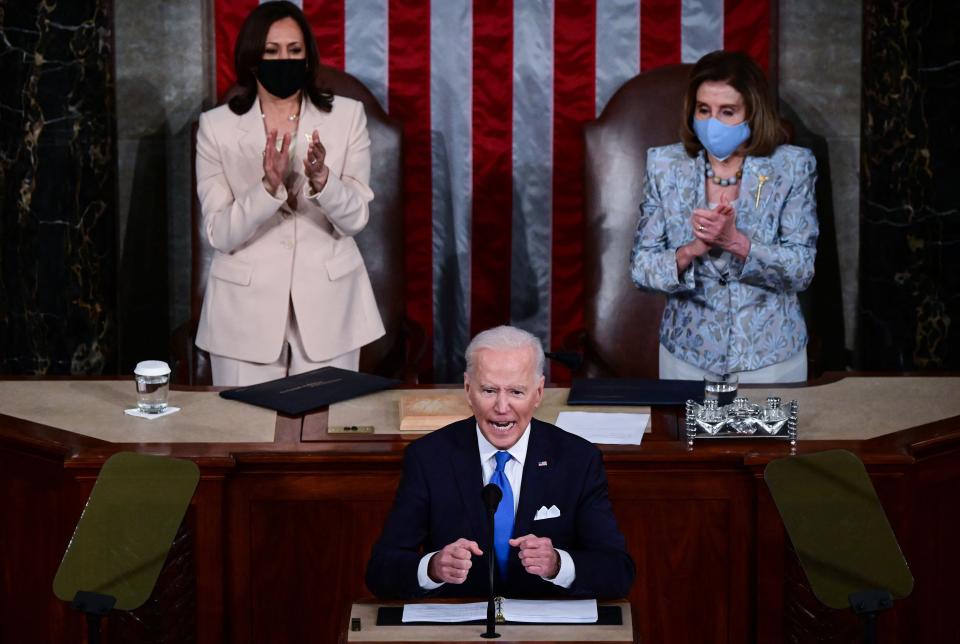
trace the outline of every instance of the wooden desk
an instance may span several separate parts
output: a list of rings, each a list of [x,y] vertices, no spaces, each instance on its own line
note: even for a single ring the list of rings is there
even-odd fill
[[[396,490],[406,436],[342,437],[326,434],[326,411],[304,418],[276,418],[273,442],[150,442],[146,432],[127,442],[110,442],[11,415],[0,416],[0,537],[0,642],[81,641],[82,621],[51,593],[52,577],[102,463],[114,452],[128,450],[192,458],[201,468],[202,479],[156,594],[135,616],[112,616],[105,634],[108,642],[138,642],[161,633],[171,641],[258,643],[265,642],[336,641],[351,601],[368,595],[363,583],[365,564]],[[788,454],[787,444],[746,440],[699,443],[690,451],[678,436],[682,409],[654,409],[653,430],[639,447],[604,447],[612,503],[638,570],[630,598],[636,632],[646,642],[777,642],[828,633],[857,633],[856,622],[846,613],[821,608],[808,589],[761,476],[766,462]],[[948,607],[958,600],[960,524],[960,414],[928,421],[938,402],[926,399],[914,410],[916,425],[874,437],[845,410],[816,409],[816,391],[807,388],[807,419],[814,410],[824,428],[837,427],[831,440],[801,440],[800,453],[840,447],[854,451],[865,462],[916,579],[915,593],[880,620],[887,641],[955,642],[957,619]],[[893,386],[911,401],[909,380]],[[107,388],[101,388],[100,404],[110,404]],[[960,391],[955,378],[947,382],[946,391]],[[805,408],[800,407],[800,432],[803,439]],[[890,401],[880,386],[873,397]]]
[[[359,602],[351,606],[350,619],[361,619],[361,631],[350,631],[348,624],[341,642],[415,643],[442,642],[449,644],[464,642],[491,642],[479,635],[485,631],[485,626],[456,624],[440,625],[409,625],[401,627],[376,626],[377,609],[385,605],[396,605],[371,602]],[[620,606],[623,614],[623,625],[498,625],[496,631],[502,636],[494,640],[499,644],[515,644],[555,642],[635,642],[629,602],[618,602],[611,604]]]

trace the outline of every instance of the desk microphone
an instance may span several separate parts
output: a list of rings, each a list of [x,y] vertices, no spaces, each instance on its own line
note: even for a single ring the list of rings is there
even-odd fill
[[[494,596],[494,567],[495,563],[494,534],[495,514],[503,495],[501,488],[495,484],[489,483],[482,489],[481,496],[487,514],[490,531],[490,540],[487,552],[489,567],[489,590],[486,625],[487,629],[481,636],[486,639],[500,638],[500,634],[495,631],[496,619]]]

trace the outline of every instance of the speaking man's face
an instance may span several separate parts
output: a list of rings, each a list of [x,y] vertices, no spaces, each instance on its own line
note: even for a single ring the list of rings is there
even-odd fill
[[[481,432],[492,445],[502,450],[512,447],[521,437],[543,397],[544,377],[536,375],[535,356],[530,348],[506,350],[480,349],[475,353],[474,370],[465,374],[464,381],[469,404],[475,416]]]

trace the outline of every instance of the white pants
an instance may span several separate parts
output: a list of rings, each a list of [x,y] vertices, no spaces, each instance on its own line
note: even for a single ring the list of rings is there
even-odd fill
[[[279,358],[275,362],[266,364],[245,361],[214,354],[210,354],[213,386],[247,386],[298,374],[328,366],[357,371],[359,366],[360,348],[356,349],[323,361],[311,361],[305,351],[292,305],[289,310],[284,342]]]
[[[738,372],[739,384],[752,383],[788,383],[805,382],[807,378],[807,358],[805,349],[781,362],[754,370]],[[659,348],[659,378],[664,379],[693,380],[702,380],[708,372],[676,357],[660,343]]]

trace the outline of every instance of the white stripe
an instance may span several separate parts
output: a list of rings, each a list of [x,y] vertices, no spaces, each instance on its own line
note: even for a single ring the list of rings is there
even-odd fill
[[[683,63],[694,63],[707,53],[723,48],[724,20],[723,22],[724,0],[681,0],[681,57]]]
[[[596,0],[596,116],[600,115],[610,98],[621,85],[638,74],[640,70],[640,0]]]
[[[554,10],[552,0],[526,0],[514,3],[514,14],[512,178],[513,186],[511,253],[511,323],[538,336],[549,346],[550,314],[552,203]]]
[[[346,0],[344,4],[345,16],[345,70],[359,79],[370,89],[385,111],[388,111],[388,0]]]
[[[471,0],[432,0],[430,21],[430,99],[431,121],[433,296],[435,382],[453,382],[462,377],[464,351],[469,340],[470,300],[472,157],[472,6]]]

